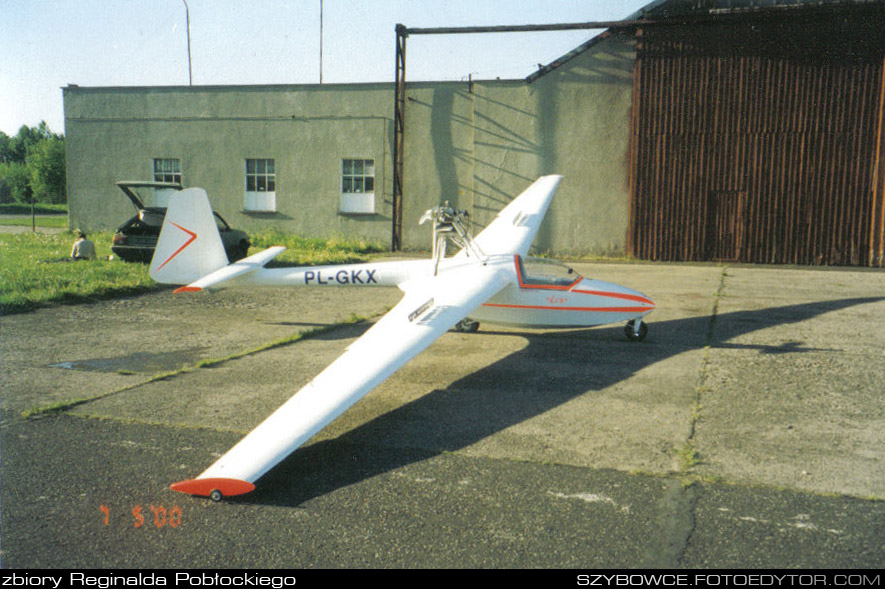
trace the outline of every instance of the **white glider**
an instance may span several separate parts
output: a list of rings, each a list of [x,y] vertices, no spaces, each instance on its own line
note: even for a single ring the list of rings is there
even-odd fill
[[[219,499],[252,491],[260,477],[451,328],[475,332],[479,321],[531,327],[582,327],[625,321],[627,338],[640,341],[648,331],[642,318],[656,307],[647,296],[625,287],[579,276],[567,269],[559,276],[528,274],[526,255],[562,177],[544,175],[508,204],[476,238],[470,234],[465,213],[444,205],[428,211],[422,219],[433,221],[434,245],[432,259],[296,268],[264,268],[267,263],[286,248],[273,247],[234,263],[227,262],[205,190],[189,188],[172,196],[149,272],[157,282],[186,285],[174,292],[190,292],[215,287],[352,285],[357,286],[399,286],[405,293],[401,301],[331,364],[198,477],[172,484],[172,490]],[[455,256],[444,256],[448,240],[462,248]]]

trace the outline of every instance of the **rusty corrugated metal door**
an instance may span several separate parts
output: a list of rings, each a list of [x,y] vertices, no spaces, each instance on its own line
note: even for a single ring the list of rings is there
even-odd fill
[[[876,24],[819,19],[805,20],[736,22],[652,27],[638,32],[634,92],[631,156],[631,222],[628,240],[631,255],[644,259],[693,261],[723,259],[760,263],[858,265],[883,265],[883,224],[882,163],[883,57],[885,36]]]

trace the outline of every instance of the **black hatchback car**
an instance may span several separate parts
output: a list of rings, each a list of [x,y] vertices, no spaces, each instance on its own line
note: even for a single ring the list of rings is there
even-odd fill
[[[166,207],[144,206],[145,199],[140,196],[139,191],[143,194],[152,194],[157,190],[182,190],[181,185],[176,183],[120,181],[117,185],[131,201],[136,210],[136,215],[119,227],[113,237],[112,252],[123,260],[133,262],[150,262],[152,258],[166,213]],[[246,257],[250,245],[248,235],[243,231],[232,229],[218,213],[214,213],[217,226],[229,261],[233,262]]]

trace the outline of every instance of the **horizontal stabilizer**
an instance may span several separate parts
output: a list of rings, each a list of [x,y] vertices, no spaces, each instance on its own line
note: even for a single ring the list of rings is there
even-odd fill
[[[174,293],[185,292],[197,292],[217,285],[261,268],[287,248],[280,246],[274,246],[234,263],[213,272],[188,285],[175,290]]]

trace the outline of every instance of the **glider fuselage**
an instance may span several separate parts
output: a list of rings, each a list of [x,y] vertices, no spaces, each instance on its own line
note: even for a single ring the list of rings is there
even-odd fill
[[[644,316],[655,308],[654,303],[642,293],[619,285],[573,274],[562,277],[535,276],[527,275],[522,258],[515,255],[491,256],[485,263],[505,267],[512,275],[512,283],[471,313],[469,317],[473,320],[506,325],[529,327],[585,327],[626,321]],[[223,286],[305,286],[320,287],[343,286],[402,286],[415,279],[431,276],[436,268],[433,260],[406,260],[329,266],[263,269],[231,281]],[[458,256],[441,261],[439,272],[446,272],[465,264],[476,264],[475,260]]]

